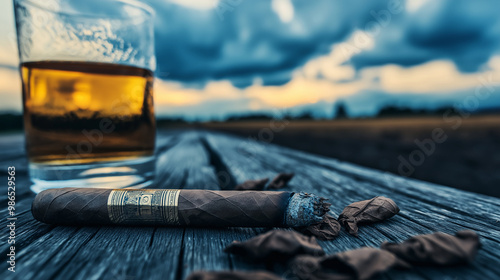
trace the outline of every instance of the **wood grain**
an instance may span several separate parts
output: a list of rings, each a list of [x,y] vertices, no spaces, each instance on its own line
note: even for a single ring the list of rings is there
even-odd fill
[[[440,231],[452,233],[462,229],[473,229],[480,235],[483,246],[472,265],[450,268],[418,268],[411,271],[392,271],[381,276],[381,279],[495,279],[500,277],[500,267],[495,264],[500,262],[500,199],[476,194],[405,178],[302,152],[218,133],[202,131],[162,131],[158,133],[156,188],[227,189],[248,179],[271,178],[281,172],[295,172],[295,176],[287,190],[312,192],[330,199],[332,215],[337,215],[350,203],[380,195],[392,198],[401,208],[400,214],[383,223],[361,226],[359,232],[360,238],[355,238],[342,231],[339,237],[332,241],[320,241],[321,245],[328,254],[366,246],[378,247],[383,241],[401,241],[413,235]],[[245,240],[268,229],[239,228],[217,229],[149,227],[54,227],[37,222],[31,217],[30,206],[34,196],[29,189],[29,178],[20,136],[1,136],[0,142],[5,151],[0,152],[0,168],[6,170],[7,166],[16,165],[17,259],[15,274],[7,271],[7,265],[4,261],[0,265],[2,279],[183,279],[192,272],[198,270],[249,270],[266,268],[264,264],[251,264],[238,257],[224,253],[222,249],[234,240]],[[1,254],[6,255],[8,247],[5,234],[0,239]],[[275,272],[284,277],[290,275],[286,267],[275,267]],[[7,216],[6,207],[0,207],[0,215]],[[5,196],[0,196],[0,202],[5,206],[7,201]],[[6,228],[7,221],[2,219],[0,226]]]

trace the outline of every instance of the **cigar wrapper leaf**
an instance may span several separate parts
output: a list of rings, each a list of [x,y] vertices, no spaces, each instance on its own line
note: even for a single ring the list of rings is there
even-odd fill
[[[249,191],[180,190],[160,189],[123,189],[61,188],[46,190],[38,194],[35,198],[32,205],[32,215],[39,221],[49,224],[81,226],[90,225],[177,226],[210,227],[296,227],[307,226],[320,222],[328,211],[329,205],[324,199],[315,195],[301,192]]]

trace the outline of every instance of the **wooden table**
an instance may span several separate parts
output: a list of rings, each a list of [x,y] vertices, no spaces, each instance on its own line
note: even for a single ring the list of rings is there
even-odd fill
[[[157,188],[197,188],[215,189],[228,187],[246,180],[274,176],[280,172],[295,172],[296,176],[288,189],[311,192],[330,199],[333,214],[338,215],[347,204],[380,195],[392,198],[401,208],[400,214],[385,222],[360,228],[359,238],[352,237],[343,231],[337,239],[319,243],[328,254],[366,246],[378,247],[383,241],[401,241],[413,235],[440,231],[451,233],[464,229],[473,229],[480,235],[483,246],[472,265],[449,268],[419,268],[412,271],[392,271],[381,276],[382,279],[500,279],[500,199],[400,177],[338,161],[272,145],[259,143],[246,139],[204,131],[160,131],[158,137]],[[22,135],[0,136],[1,164],[4,192],[1,196],[1,266],[0,279],[183,279],[194,270],[241,270],[264,269],[265,265],[250,265],[240,258],[223,253],[223,248],[234,240],[245,240],[265,230],[248,228],[206,229],[153,227],[69,227],[44,225],[31,217],[30,206],[34,195],[29,189],[29,182],[23,148]],[[16,166],[16,273],[7,271],[6,255],[8,247],[6,226],[7,222],[6,174],[7,166]],[[282,276],[287,271],[278,271]]]

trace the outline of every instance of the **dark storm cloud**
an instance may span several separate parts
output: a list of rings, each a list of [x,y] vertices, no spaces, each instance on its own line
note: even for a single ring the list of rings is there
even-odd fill
[[[500,1],[496,0],[478,0],[474,1],[466,0],[430,0],[415,12],[405,12],[391,19],[390,23],[377,34],[374,33],[375,45],[373,49],[362,52],[352,57],[351,63],[358,69],[370,66],[377,66],[391,63],[406,66],[411,66],[437,59],[448,59],[453,61],[462,72],[474,72],[494,54],[499,52],[500,46],[500,17],[498,12]]]
[[[358,26],[370,17],[369,12],[385,6],[387,1],[365,1],[361,0],[351,1],[333,0],[313,1],[299,0],[293,1],[295,14],[291,23],[283,23],[271,7],[271,1],[261,0],[219,1],[218,8],[207,10],[192,9],[162,0],[147,0],[156,10],[156,49],[158,65],[158,75],[163,78],[188,83],[197,83],[221,79],[230,79],[236,87],[250,86],[255,78],[260,78],[265,85],[281,85],[290,80],[292,71],[312,57],[329,52],[331,45],[344,39]]]

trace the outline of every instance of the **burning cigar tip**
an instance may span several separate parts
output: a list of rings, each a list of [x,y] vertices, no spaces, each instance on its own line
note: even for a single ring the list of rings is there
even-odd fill
[[[323,216],[329,211],[329,206],[324,204],[325,199],[315,195],[302,192],[298,193],[295,193],[291,198],[286,212],[285,223],[287,226],[294,227],[300,227],[307,226],[312,224],[321,222],[323,220]]]

